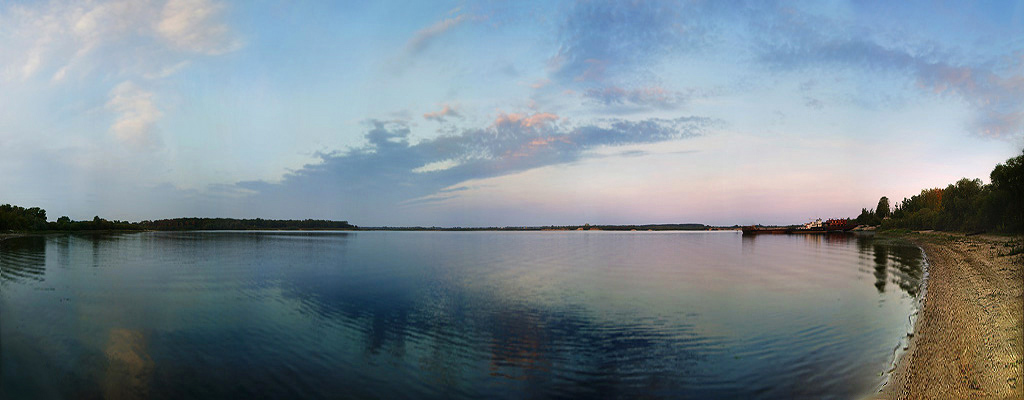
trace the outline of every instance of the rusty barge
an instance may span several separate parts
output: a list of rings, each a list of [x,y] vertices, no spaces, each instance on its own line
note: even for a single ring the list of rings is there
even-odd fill
[[[824,221],[817,219],[817,220],[809,222],[801,226],[781,227],[743,226],[742,231],[744,235],[761,234],[818,234],[844,232],[850,231],[858,225],[847,219],[831,219]]]

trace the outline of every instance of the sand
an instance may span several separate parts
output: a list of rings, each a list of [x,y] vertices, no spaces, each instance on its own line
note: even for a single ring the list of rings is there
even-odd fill
[[[1024,399],[1024,382],[1022,378],[1022,355],[1024,347],[1024,300],[1022,296],[1024,255],[1009,255],[1013,238],[994,236],[971,236],[943,233],[919,233],[906,235],[908,239],[920,245],[927,255],[929,274],[927,290],[908,350],[900,360],[889,382],[875,398],[883,399]]]

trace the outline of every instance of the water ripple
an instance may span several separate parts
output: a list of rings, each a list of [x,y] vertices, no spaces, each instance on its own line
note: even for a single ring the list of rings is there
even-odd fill
[[[565,398],[598,397],[701,398],[858,397],[874,388],[904,327],[921,272],[920,249],[853,236],[777,236],[750,238],[731,233],[603,232],[494,232],[472,233],[404,232],[150,232],[135,234],[58,236],[9,240],[0,245],[0,335],[4,336],[0,392],[3,398],[45,393],[56,375],[60,397],[100,397],[112,337],[132,339],[114,347],[153,362],[139,364],[150,398],[394,398]],[[11,386],[12,362],[39,376]]]

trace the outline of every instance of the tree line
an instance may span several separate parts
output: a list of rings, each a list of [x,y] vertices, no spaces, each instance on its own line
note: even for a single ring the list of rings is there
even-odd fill
[[[978,232],[985,231],[1008,233],[1024,233],[1024,150],[1021,155],[1009,159],[1004,163],[997,164],[990,175],[991,184],[985,184],[979,179],[964,178],[943,188],[923,189],[920,193],[891,206],[887,197],[882,197],[874,209],[863,208],[856,220],[857,224],[879,226],[883,229],[900,228],[904,229]]]
[[[264,229],[287,230],[312,229],[353,229],[357,227],[345,221],[317,220],[312,219],[298,220],[244,219],[220,218],[181,218],[134,222],[104,219],[97,216],[90,220],[75,221],[66,216],[62,216],[55,221],[47,222],[46,211],[38,207],[26,208],[8,204],[0,205],[0,232],[7,231],[84,231],[107,230],[257,230]]]

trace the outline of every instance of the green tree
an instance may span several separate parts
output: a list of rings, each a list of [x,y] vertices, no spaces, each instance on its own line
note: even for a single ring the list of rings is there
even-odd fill
[[[884,219],[890,215],[890,207],[889,200],[886,196],[881,197],[875,210],[876,216],[880,219]]]
[[[996,228],[1007,231],[1024,232],[1024,149],[1022,155],[1008,159],[1005,164],[999,164],[995,167],[990,175],[992,194],[985,205],[985,219]]]
[[[972,179],[963,178],[954,184],[949,185],[944,191],[942,207],[940,213],[939,228],[946,230],[973,230],[981,228],[978,218],[979,211],[981,207],[982,196],[986,189],[980,179]]]

